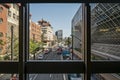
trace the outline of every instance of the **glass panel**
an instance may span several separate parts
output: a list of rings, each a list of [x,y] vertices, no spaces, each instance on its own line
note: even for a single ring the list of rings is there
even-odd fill
[[[73,18],[72,21],[72,32],[73,44],[72,42],[73,48],[73,56],[75,56],[75,55],[80,59],[82,59],[83,54],[81,53],[83,53],[82,50],[83,52],[82,45],[82,6],[80,6]],[[74,60],[74,57],[73,58]]]
[[[93,5],[97,5],[91,8],[91,54],[92,52],[91,59],[94,60],[120,60],[120,30],[119,32],[120,27],[119,25],[120,19],[119,21],[120,16],[116,16],[114,15],[119,15],[119,10],[118,10],[120,7],[120,3],[93,3],[95,4],[91,4],[91,6]],[[97,15],[99,16],[97,17],[94,16],[98,13],[94,11],[99,8],[100,8],[103,13],[104,14]],[[102,19],[99,20],[99,21],[94,20],[98,18],[98,17]],[[99,17],[101,16],[105,16],[105,18],[103,17]],[[95,15],[92,15],[93,14]]]
[[[0,74],[0,80],[19,80],[19,75],[17,74]]]
[[[120,80],[120,74],[118,73],[99,73],[95,74],[92,74],[91,80],[94,76],[95,80]]]
[[[13,3],[1,3],[0,6],[1,9],[2,7],[2,11],[0,13],[0,19],[2,19],[2,23],[0,20],[0,61],[5,60],[18,60],[19,48],[18,49],[19,40],[18,42],[19,34],[18,36],[19,26],[19,19],[18,21],[19,13],[19,8],[20,4],[16,3],[14,3],[15,7],[14,9],[13,7]]]
[[[29,80],[82,80],[82,75],[81,74],[77,74],[73,73],[71,74],[29,74]]]
[[[72,36],[73,34],[71,32],[71,22],[73,17],[77,11],[80,5],[80,4],[75,3],[73,4],[54,4],[50,3],[52,4],[30,4],[30,28],[29,26],[30,34],[29,32],[30,36],[29,58],[31,60],[39,59],[40,60],[61,60],[65,59],[69,60],[73,59],[74,54],[71,53],[73,53],[72,48]],[[80,45],[74,48],[75,49],[79,51],[80,51],[79,49]],[[76,57],[76,53],[75,55],[74,59],[78,59],[79,58],[75,58]],[[79,43],[80,44],[80,41],[78,39]],[[39,9],[36,8],[40,7],[39,8]]]

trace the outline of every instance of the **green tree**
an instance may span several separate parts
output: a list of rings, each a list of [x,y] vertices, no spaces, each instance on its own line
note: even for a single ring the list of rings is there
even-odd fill
[[[70,47],[70,45],[72,42],[71,38],[69,36],[65,41],[65,45],[69,45],[67,46]]]
[[[0,44],[1,46],[4,45],[4,41],[0,39]]]
[[[30,41],[29,45],[30,43],[29,51],[30,49],[30,54],[34,55],[34,60],[35,58],[35,54],[40,48],[40,42],[35,42],[34,40],[30,40]]]

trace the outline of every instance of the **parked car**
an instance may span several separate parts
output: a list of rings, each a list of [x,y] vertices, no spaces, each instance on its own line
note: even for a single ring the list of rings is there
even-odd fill
[[[43,54],[39,54],[38,59],[41,60],[43,59],[44,55]]]
[[[68,80],[82,80],[82,78],[80,74],[68,74]]]
[[[44,54],[48,54],[49,53],[49,49],[45,49],[44,52]]]
[[[52,48],[48,48],[50,54],[51,51],[52,53]]]

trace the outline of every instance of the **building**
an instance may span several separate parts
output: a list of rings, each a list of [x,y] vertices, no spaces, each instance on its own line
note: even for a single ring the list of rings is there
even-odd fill
[[[91,52],[90,50],[91,55],[89,56],[92,56],[90,61],[93,60],[109,60],[107,61],[114,60],[120,60],[120,22],[120,3],[93,3],[95,4],[90,4],[91,8],[91,41],[90,45],[88,40],[87,44],[88,43],[91,47],[90,46]],[[73,47],[74,49],[79,48],[81,53],[83,52],[83,49],[85,49],[85,44],[83,44],[87,42],[85,42],[84,42],[82,38],[84,38],[87,36],[84,33],[84,29],[86,28],[84,22],[86,20],[82,19],[85,14],[81,14],[85,12],[82,12],[82,11],[84,8],[82,5],[78,10],[74,17],[73,16],[72,25],[72,29],[73,43]],[[113,76],[110,74],[97,74],[99,73],[95,74],[98,77],[105,78],[106,76],[104,75],[109,75],[111,77]],[[118,74],[113,74],[118,76],[120,75]],[[83,56],[85,57],[85,53]],[[81,37],[84,36],[86,36],[85,37]],[[89,27],[88,25],[87,28]],[[82,41],[82,45],[81,43]],[[114,78],[113,80],[115,80]],[[116,80],[118,80],[117,78]],[[89,52],[88,53],[89,55]]]
[[[31,14],[30,16],[30,40],[32,40],[36,42],[41,42],[41,33],[42,35],[41,26],[40,25],[36,23],[31,20]]]
[[[47,48],[52,46],[53,38],[53,29],[50,23],[42,19],[43,20],[38,21],[38,23],[41,27],[42,33],[42,40],[44,43],[44,47]]]
[[[55,33],[55,34],[57,37],[58,42],[61,42],[63,39],[63,30],[57,30]]]
[[[105,55],[110,55],[112,56],[113,55],[117,57],[115,58],[109,56],[105,56],[104,55],[105,59],[109,59],[113,60],[120,59],[120,22],[119,24],[120,20],[120,3],[106,3],[108,4],[102,3],[98,3],[96,4],[91,4],[91,30],[92,48],[93,53],[96,53],[93,51],[97,51],[102,52],[107,54]],[[102,54],[101,56],[103,57]]]
[[[9,4],[10,6],[8,10],[7,17],[8,26],[7,24],[7,54],[11,55],[11,59],[12,59],[14,55],[18,55],[19,52],[18,51],[19,45],[18,47],[19,41],[19,31],[18,33],[19,29],[19,8],[20,4],[16,3],[11,3]]]
[[[6,42],[7,44],[7,32],[8,28],[7,30],[8,21],[7,23],[7,18],[8,8],[11,6],[8,4],[0,4],[0,55],[2,55],[6,53],[7,46]]]
[[[98,51],[106,53],[106,57],[104,55],[105,59],[108,59],[108,57],[111,59],[107,54],[117,56],[115,57],[119,57],[117,58],[118,60],[120,56],[119,51],[120,45],[118,45],[120,42],[120,17],[119,15],[120,3],[115,4],[111,3],[99,3],[95,4],[90,4],[91,6],[91,45],[92,49]],[[82,26],[81,28],[82,24],[82,17],[79,16],[83,16],[82,15],[82,5],[78,10],[73,18],[72,23],[72,29],[73,43],[73,47],[76,48],[81,48],[82,32]],[[104,56],[100,55],[98,55],[102,57]],[[79,19],[78,16],[80,17]],[[96,55],[98,56],[97,53]]]
[[[53,40],[52,44],[54,45],[57,44],[57,36],[55,35],[53,35]]]
[[[82,14],[82,6],[80,6],[80,7],[74,16],[72,20],[72,32],[73,44],[73,48],[76,49],[81,49],[82,47],[81,48],[82,43],[81,45],[82,35],[81,29],[82,23],[82,16],[81,18]],[[79,17],[79,18],[78,19],[78,17]]]

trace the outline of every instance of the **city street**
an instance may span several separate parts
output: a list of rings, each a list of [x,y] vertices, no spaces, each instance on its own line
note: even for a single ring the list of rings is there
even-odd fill
[[[67,77],[67,75],[65,74],[30,74],[29,76],[29,80],[68,80]],[[43,60],[62,60],[62,58],[63,60],[62,55],[58,55],[55,51],[53,52],[51,52],[47,54],[44,54]],[[49,69],[49,66],[48,67]]]

